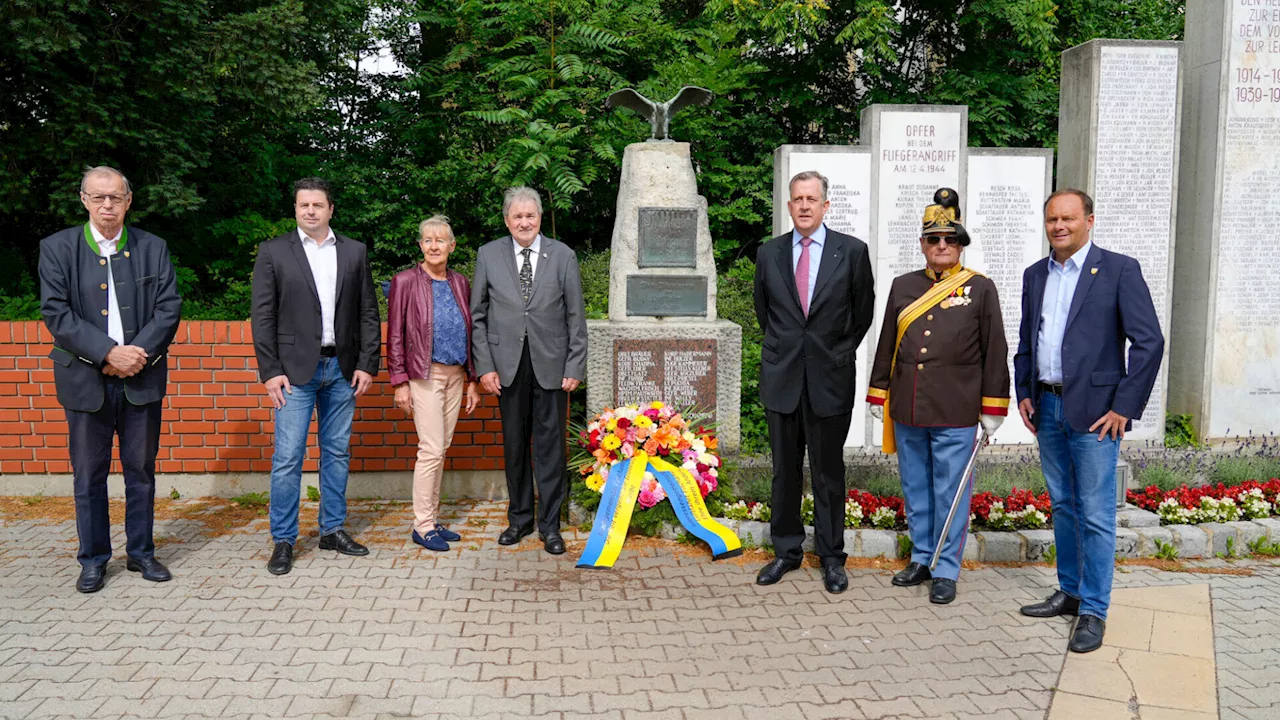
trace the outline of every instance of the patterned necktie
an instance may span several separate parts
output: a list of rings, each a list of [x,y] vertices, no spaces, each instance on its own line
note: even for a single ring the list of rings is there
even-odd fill
[[[520,251],[524,259],[520,270],[519,277],[523,299],[526,304],[528,303],[531,295],[532,283],[532,270],[530,257],[532,252],[531,248],[526,248]]]
[[[803,313],[807,317],[809,310],[809,301],[810,246],[813,242],[812,238],[804,237],[801,241],[802,250],[795,271],[795,281],[800,300]]]

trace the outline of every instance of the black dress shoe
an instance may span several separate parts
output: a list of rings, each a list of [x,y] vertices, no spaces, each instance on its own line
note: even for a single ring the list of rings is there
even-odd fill
[[[517,544],[525,537],[533,533],[532,525],[523,527],[509,526],[499,535],[498,542],[501,545],[508,546]]]
[[[134,558],[128,558],[126,565],[127,569],[132,572],[140,572],[144,580],[155,582],[165,582],[171,580],[172,577],[168,569],[161,563],[153,557],[135,560]]]
[[[1105,631],[1105,621],[1095,616],[1085,615],[1079,617],[1069,643],[1069,648],[1072,652],[1081,653],[1091,652],[1101,647]]]
[[[1055,617],[1062,615],[1077,615],[1080,605],[1080,599],[1071,597],[1059,589],[1043,602],[1033,604],[1021,607],[1020,612],[1025,616],[1041,618]]]
[[[355,541],[345,530],[339,530],[321,537],[317,548],[323,550],[335,550],[341,554],[352,556],[364,556],[369,554],[368,548]]]
[[[268,571],[272,574],[277,575],[287,574],[291,571],[293,562],[293,544],[286,542],[277,542],[267,566]]]
[[[789,560],[781,558],[775,558],[760,570],[757,576],[756,584],[761,585],[771,585],[780,581],[783,576],[787,573],[800,568],[801,562],[797,560]]]
[[[901,587],[906,587],[918,585],[931,578],[931,573],[928,567],[920,563],[912,562],[904,569],[893,575],[892,584]]]
[[[550,534],[543,537],[544,547],[545,551],[550,554],[557,555],[564,554],[566,550],[565,544],[562,538],[559,534]]]
[[[832,564],[825,564],[823,567],[823,581],[825,589],[830,593],[837,594],[844,592],[848,586],[848,578],[845,569],[842,565]]]
[[[81,593],[93,593],[99,591],[104,586],[105,580],[105,565],[82,566],[82,568],[76,586],[77,591]]]
[[[931,603],[938,604],[948,604],[955,600],[956,594],[956,581],[944,578],[934,578],[932,581],[929,598]]]

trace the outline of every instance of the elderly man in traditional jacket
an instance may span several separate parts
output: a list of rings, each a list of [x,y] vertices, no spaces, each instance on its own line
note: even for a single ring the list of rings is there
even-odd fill
[[[925,212],[920,242],[927,268],[898,276],[892,284],[872,371],[868,398],[873,416],[884,421],[883,451],[897,454],[912,547],[911,564],[892,578],[895,586],[914,586],[931,579],[930,602],[944,605],[954,600],[967,529],[973,477],[961,477],[975,445],[979,421],[988,436],[993,435],[1007,414],[1009,399],[1008,353],[996,287],[991,280],[960,264],[960,250],[971,242],[960,221],[959,197],[953,189],[941,188]],[[961,483],[966,484],[963,500],[945,539],[942,530]],[[931,571],[928,564],[940,543],[943,547],[936,567]]]
[[[170,571],[154,557],[153,535],[156,455],[159,447],[162,406],[167,380],[167,350],[179,325],[181,301],[165,240],[124,223],[133,198],[128,180],[116,169],[104,166],[88,169],[81,180],[80,198],[89,215],[89,222],[58,232],[40,242],[41,314],[55,342],[51,354],[58,402],[64,407],[69,431],[68,448],[72,467],[81,570],[76,590],[90,594],[104,587],[106,565],[112,556],[107,486],[115,435],[120,437],[119,455],[124,477],[127,569],[152,582],[169,581]]]

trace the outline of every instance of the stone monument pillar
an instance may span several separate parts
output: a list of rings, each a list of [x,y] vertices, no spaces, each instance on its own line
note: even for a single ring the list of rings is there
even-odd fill
[[[925,266],[919,243],[922,213],[939,187],[951,187],[959,192],[965,219],[970,201],[966,191],[967,106],[901,105],[874,104],[864,109],[861,118],[862,135],[860,143],[871,147],[871,187],[873,191],[867,241],[873,261],[876,284],[876,313],[869,336],[873,342],[879,336],[884,310],[893,279],[900,275]],[[882,431],[881,422],[871,419],[868,423],[871,445],[880,446]]]
[[[1275,316],[1280,303],[1280,285],[1269,278],[1275,266],[1271,249],[1280,230],[1280,6],[1272,1],[1188,0],[1186,8],[1186,95],[1180,166],[1178,230],[1179,247],[1172,312],[1170,410],[1191,413],[1202,438],[1214,439],[1280,432],[1280,325]]]
[[[609,319],[588,321],[589,334],[587,392],[588,411],[593,414],[603,408],[659,400],[678,407],[694,406],[715,416],[722,453],[735,453],[740,445],[741,328],[732,322],[716,320],[716,274],[705,198],[698,195],[688,142],[650,141],[627,146],[623,159],[611,253]]]
[[[1134,257],[1140,262],[1166,339],[1170,334],[1171,285],[1174,262],[1174,232],[1180,207],[1176,204],[1181,100],[1181,42],[1097,39],[1065,51],[1062,57],[1057,188],[1078,188],[1090,194],[1095,200],[1095,224],[1092,240],[1101,247]],[[1163,441],[1168,349],[1166,342],[1166,358],[1141,420],[1135,422],[1125,439]]]
[[[1052,187],[1053,153],[1052,149],[968,148],[968,164],[967,207],[963,223],[973,241],[961,256],[963,264],[989,277],[997,286],[1009,353],[1010,377],[1014,377],[1013,358],[1018,346],[1021,317],[1022,271],[1047,255],[1048,246],[1044,231],[1042,206]],[[992,441],[998,444],[1031,444],[1036,440],[1019,420],[1015,410],[995,435]]]
[[[777,236],[791,231],[793,227],[787,208],[790,178],[803,171],[818,171],[829,180],[828,198],[832,205],[823,221],[831,229],[869,242],[871,191],[871,156],[869,146],[829,146],[784,145],[775,150],[773,235]],[[857,388],[851,422],[845,444],[847,448],[865,446],[866,437],[865,388],[868,382],[870,353],[877,339],[869,332],[855,352]]]

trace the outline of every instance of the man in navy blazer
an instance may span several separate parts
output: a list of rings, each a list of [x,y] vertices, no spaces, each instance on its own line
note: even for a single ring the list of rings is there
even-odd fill
[[[1122,437],[1146,407],[1163,356],[1164,340],[1149,290],[1137,260],[1093,245],[1089,237],[1094,221],[1092,199],[1083,191],[1067,189],[1054,192],[1045,203],[1045,229],[1052,249],[1051,256],[1024,271],[1019,347],[1015,357],[1015,389],[1023,422],[1037,437],[1043,470],[1051,497],[1060,589],[1043,602],[1021,608],[1022,614],[1034,617],[1079,616],[1068,647],[1075,652],[1090,652],[1102,645],[1114,569],[1116,513],[1115,502],[1116,466]],[[1125,343],[1130,343],[1126,368]]]

